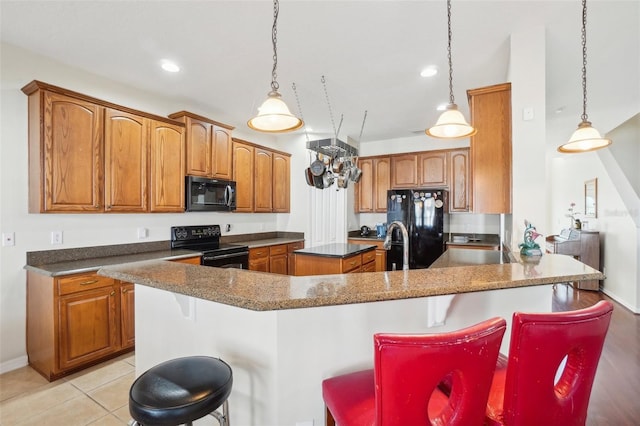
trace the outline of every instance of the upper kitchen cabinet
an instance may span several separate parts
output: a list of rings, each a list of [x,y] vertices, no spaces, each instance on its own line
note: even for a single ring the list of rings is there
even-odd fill
[[[273,192],[273,212],[290,212],[290,155],[278,152],[273,152],[273,182],[272,186]]]
[[[169,115],[169,118],[175,119],[184,123],[186,128],[186,174],[190,175],[232,180],[232,131],[234,127],[185,111],[181,111]]]
[[[117,105],[65,89],[34,80],[22,89],[29,99],[29,211],[33,213],[86,212],[151,212],[184,211],[184,125],[175,121]]]
[[[511,83],[506,83],[467,91],[471,114],[471,123],[477,130],[477,134],[471,137],[470,155],[471,159],[470,164],[472,172],[472,212],[477,213],[492,214],[511,213],[512,165],[511,130]]]
[[[254,147],[255,162],[254,185],[254,212],[272,212],[273,206],[272,200],[273,188],[273,153],[266,149]]]
[[[103,107],[89,101],[41,89],[35,81],[23,88],[23,92],[28,95],[29,125],[29,212],[34,213],[57,212],[103,212],[103,140]]]
[[[234,138],[233,143],[233,180],[236,181],[236,212],[254,212],[254,146]]]
[[[393,155],[391,158],[391,188],[395,189],[408,188],[414,188],[418,186],[418,154],[412,153],[408,154]]]
[[[419,154],[418,159],[418,185],[424,187],[442,187],[447,185],[448,171],[448,164],[449,156],[447,151],[428,151]]]
[[[274,150],[239,139],[233,138],[233,179],[236,183],[236,212],[290,212],[290,154]]]
[[[368,158],[359,158],[358,165],[362,172],[360,181],[355,186],[355,201],[356,212],[364,213],[375,212],[386,212],[387,191],[390,187],[391,171],[391,161],[390,157],[372,157]]]
[[[105,210],[116,212],[147,212],[148,198],[147,164],[148,160],[147,155],[149,149],[149,119],[136,115],[109,108],[106,108],[105,115]]]
[[[154,120],[151,123],[150,156],[150,186],[151,190],[150,207],[150,212],[184,212],[185,194],[184,177],[185,173],[184,160],[184,127]]]
[[[469,193],[470,184],[469,177],[469,148],[450,151],[450,172],[449,195],[449,212],[468,212],[470,204]]]

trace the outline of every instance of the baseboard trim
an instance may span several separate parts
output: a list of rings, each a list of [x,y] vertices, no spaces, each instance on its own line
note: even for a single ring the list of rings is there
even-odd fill
[[[28,365],[28,357],[25,355],[20,357],[0,363],[0,374],[3,374],[7,372],[21,368]]]

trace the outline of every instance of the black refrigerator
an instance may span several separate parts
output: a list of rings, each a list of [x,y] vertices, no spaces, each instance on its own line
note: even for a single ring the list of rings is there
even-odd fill
[[[440,189],[412,189],[408,190],[389,190],[387,194],[387,227],[394,221],[400,221],[406,226],[409,237],[409,269],[427,268],[445,251],[445,239],[444,234],[448,229],[448,206],[447,191]],[[391,247],[387,252],[387,270],[401,270],[403,265],[403,243],[402,232],[398,227],[392,232]]]

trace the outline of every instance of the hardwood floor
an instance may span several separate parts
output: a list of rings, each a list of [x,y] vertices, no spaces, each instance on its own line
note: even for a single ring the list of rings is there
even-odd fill
[[[636,315],[602,293],[582,290],[576,290],[565,284],[558,284],[554,290],[553,311],[564,311],[577,309],[593,305],[600,300],[610,300],[614,305],[614,310],[592,390],[587,419],[587,426],[640,426],[640,315]]]

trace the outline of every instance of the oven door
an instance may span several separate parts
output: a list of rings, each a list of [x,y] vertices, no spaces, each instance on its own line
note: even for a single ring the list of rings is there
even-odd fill
[[[244,252],[230,253],[204,253],[201,258],[201,265],[214,267],[225,268],[248,269],[248,251],[242,251]]]

